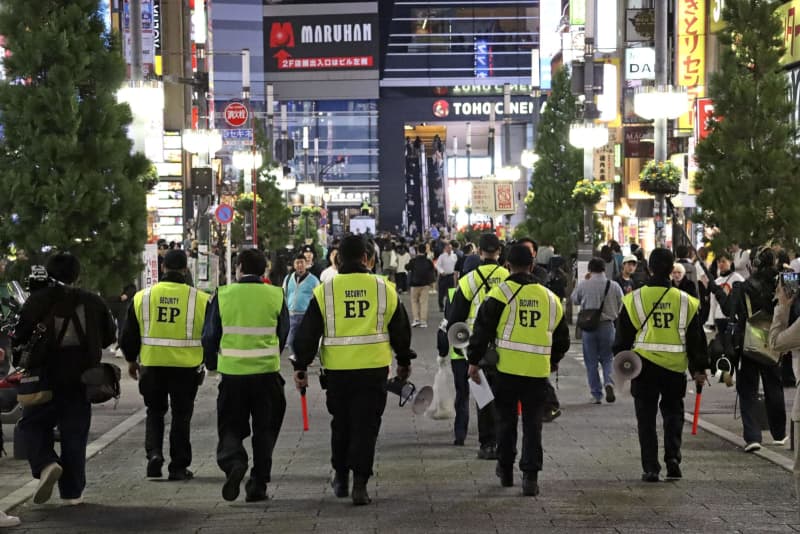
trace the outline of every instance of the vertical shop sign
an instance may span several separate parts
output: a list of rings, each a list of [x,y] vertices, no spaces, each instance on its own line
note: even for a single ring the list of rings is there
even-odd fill
[[[687,88],[690,98],[690,110],[693,106],[694,99],[703,95],[705,82],[706,24],[706,11],[705,0],[677,0],[677,9],[675,18],[677,27],[676,50],[676,81],[678,85]],[[688,111],[682,116],[678,118],[678,129],[693,129],[694,124],[692,111]]]

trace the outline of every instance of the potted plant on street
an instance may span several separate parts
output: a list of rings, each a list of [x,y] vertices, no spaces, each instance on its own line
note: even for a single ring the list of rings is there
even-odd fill
[[[682,172],[680,168],[670,161],[649,161],[640,174],[640,189],[645,192],[655,196],[662,195],[666,196],[678,194],[680,183],[682,176]]]
[[[593,205],[600,201],[606,189],[606,185],[605,182],[592,181],[584,179],[580,179],[576,184],[572,191],[572,198],[581,203],[587,205]]]

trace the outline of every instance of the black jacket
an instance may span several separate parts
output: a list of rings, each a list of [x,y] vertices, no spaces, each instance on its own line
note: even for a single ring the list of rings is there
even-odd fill
[[[223,332],[217,292],[207,305],[202,335],[202,341],[204,356],[204,362],[207,369],[212,370],[217,370],[219,348]],[[285,346],[288,335],[290,322],[288,309],[283,299],[276,327],[276,331],[279,342],[279,348],[282,352]],[[237,283],[258,284],[264,284],[258,275],[248,275],[241,278]]]
[[[423,255],[416,255],[406,266],[409,278],[409,285],[412,287],[426,286],[432,284],[435,280],[435,268],[432,261]]]
[[[709,369],[711,365],[708,355],[706,338],[702,326],[701,316],[698,310],[688,326],[686,334],[686,346],[689,363],[689,372],[693,374]],[[623,305],[618,318],[616,336],[613,347],[614,354],[623,351],[632,349],[638,331],[633,325],[626,307]],[[672,287],[672,281],[667,279],[659,280],[652,278],[646,286],[663,288]]]
[[[487,297],[478,310],[467,351],[469,363],[475,365],[484,357],[490,343],[495,340],[498,325],[506,304],[492,297]],[[570,344],[569,330],[563,315],[553,333],[551,351],[551,365],[557,365],[569,348]],[[529,273],[517,273],[509,276],[507,280],[523,285],[536,284],[540,283]]]
[[[305,371],[308,365],[312,363],[318,352],[321,339],[324,333],[324,322],[320,306],[315,295],[314,296],[295,334],[293,345],[295,357],[292,363],[296,371]],[[398,366],[410,366],[410,360],[416,358],[416,354],[411,348],[411,328],[406,311],[400,300],[388,325],[390,344],[396,356]],[[338,270],[339,274],[363,273],[368,274],[368,270],[363,266],[344,265]]]
[[[103,348],[112,344],[116,339],[116,325],[110,311],[101,297],[82,289],[65,286],[43,288],[31,294],[22,307],[19,321],[15,329],[11,347],[15,350],[15,363],[21,346],[29,341],[37,324],[41,322],[47,327],[47,357],[45,366],[48,378],[54,387],[62,386],[71,387],[80,385],[80,376],[83,371],[100,362]],[[71,347],[62,347],[57,344],[57,339],[60,333],[55,327],[74,315],[79,306],[83,306],[84,314],[77,314],[85,335],[78,345]],[[69,328],[78,335],[76,329]]]

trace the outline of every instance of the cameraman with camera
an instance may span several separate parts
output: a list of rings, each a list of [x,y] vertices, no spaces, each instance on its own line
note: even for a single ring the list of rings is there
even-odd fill
[[[33,476],[40,480],[32,500],[40,505],[49,500],[54,487],[58,483],[61,499],[68,505],[80,504],[86,483],[85,472],[86,449],[91,419],[91,406],[81,379],[83,372],[99,364],[103,348],[112,344],[116,337],[116,326],[107,305],[98,295],[71,286],[79,278],[80,262],[74,255],[63,252],[51,256],[46,264],[48,285],[33,292],[22,307],[12,342],[17,363],[20,348],[26,345],[37,330],[45,329],[41,350],[32,350],[31,360],[41,359],[28,365],[28,369],[41,368],[41,380],[53,391],[50,401],[24,407],[23,416],[19,423]],[[60,456],[55,453],[53,431],[57,425],[60,431]]]
[[[792,351],[800,351],[800,321],[795,320],[790,326],[790,312],[798,294],[797,273],[782,273],[775,295],[778,303],[775,308],[769,334],[769,344],[771,349],[781,353]],[[793,472],[795,484],[796,497],[800,503],[800,448],[795,442],[794,447],[794,459]],[[797,436],[800,431],[800,386],[796,390],[791,415],[791,419],[794,426],[794,435]],[[792,361],[795,377],[800,377],[800,372],[798,358],[794,357]]]

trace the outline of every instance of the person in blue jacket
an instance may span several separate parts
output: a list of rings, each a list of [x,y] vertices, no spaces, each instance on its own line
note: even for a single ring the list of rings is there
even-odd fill
[[[293,267],[294,271],[288,274],[285,278],[282,285],[290,318],[289,332],[286,346],[291,348],[294,335],[303,318],[313,296],[313,289],[321,283],[315,275],[308,271],[308,266],[306,258],[302,251],[295,256]]]

